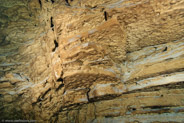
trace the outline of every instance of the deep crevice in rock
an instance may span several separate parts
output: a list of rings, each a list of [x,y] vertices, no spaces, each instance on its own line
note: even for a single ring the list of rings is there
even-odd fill
[[[42,8],[42,4],[41,0],[38,0],[39,4],[40,4],[40,8]]]
[[[86,94],[87,96],[88,102],[92,102],[91,101],[89,97],[89,93],[91,90],[89,87],[88,90]]]
[[[43,99],[49,92],[50,90],[51,92],[51,88],[49,88],[42,96],[41,98]]]
[[[63,78],[61,78],[61,77],[57,79],[57,82],[63,82],[64,81]]]
[[[168,48],[166,46],[164,50],[163,51],[163,52],[167,51]]]
[[[51,17],[50,20],[50,26],[54,32],[54,28],[53,17]]]
[[[56,1],[55,0],[51,0],[52,4]]]
[[[173,105],[157,105],[153,106],[146,106],[141,108],[145,109],[147,108],[154,109],[159,109],[169,107],[173,107]]]
[[[59,45],[57,41],[55,39],[54,42],[55,46],[52,51],[52,52],[56,52],[55,51]]]
[[[104,12],[104,18],[106,22],[108,18],[108,16],[107,18],[108,14],[105,10]]]
[[[60,84],[58,88],[55,90],[57,91],[64,87],[64,84]]]
[[[66,5],[69,6],[70,6],[70,2],[69,4],[68,0],[65,0]]]

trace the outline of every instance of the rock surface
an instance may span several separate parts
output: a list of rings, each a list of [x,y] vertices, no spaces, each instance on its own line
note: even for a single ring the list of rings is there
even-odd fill
[[[67,2],[59,0],[0,0],[0,87],[0,120],[15,120],[19,119],[28,120],[36,120],[36,122],[89,123],[111,123],[134,122],[184,122],[184,35],[184,0],[79,0],[70,0]]]

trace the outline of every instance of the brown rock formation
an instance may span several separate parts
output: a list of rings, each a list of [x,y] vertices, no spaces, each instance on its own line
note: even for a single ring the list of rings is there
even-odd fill
[[[5,120],[36,120],[36,122],[89,123],[102,123],[143,122],[184,122],[184,35],[184,0],[69,0],[67,4],[65,0],[0,0],[0,95],[0,119],[2,123]]]

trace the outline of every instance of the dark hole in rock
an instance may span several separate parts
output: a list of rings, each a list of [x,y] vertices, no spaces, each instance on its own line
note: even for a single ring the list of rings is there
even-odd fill
[[[52,4],[56,1],[52,0],[51,0]]]
[[[45,96],[45,94],[46,96],[48,92],[52,90],[49,88],[42,96],[41,98],[43,99]]]
[[[63,86],[64,88],[64,84],[63,84],[59,85],[59,87],[55,90],[57,91],[61,89]]]
[[[157,106],[149,106],[143,107],[143,109],[147,108],[154,109],[160,109],[168,107],[174,107],[172,105],[168,105],[164,106],[160,105],[155,105]]]
[[[53,17],[51,17],[50,22],[51,24],[50,25],[53,31],[54,31],[54,26],[53,21]]]
[[[20,93],[22,94],[18,94],[19,98],[20,97],[25,93]]]
[[[136,108],[132,108],[133,111],[136,111]]]
[[[107,20],[107,13],[108,12],[104,11],[104,18],[106,22]]]
[[[131,51],[126,51],[126,53],[131,53]]]
[[[40,5],[41,8],[42,6],[42,4],[41,0],[38,0]]]
[[[63,82],[63,78],[59,78],[58,80],[57,78],[57,82]]]
[[[164,50],[163,51],[163,52],[167,51],[168,48],[166,46]]]
[[[67,1],[69,0],[65,0],[67,6],[70,6],[69,2]]]
[[[52,51],[54,52],[59,45],[57,41],[55,39],[54,42],[55,46]]]

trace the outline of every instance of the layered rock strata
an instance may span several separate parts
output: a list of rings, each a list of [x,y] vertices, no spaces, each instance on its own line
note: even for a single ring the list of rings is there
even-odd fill
[[[184,97],[183,93],[184,71],[184,0],[105,0],[101,1],[97,0],[75,0],[66,2],[57,0],[33,0],[27,1],[19,0],[15,1],[11,0],[4,1],[0,0],[1,11],[0,24],[1,31],[0,38],[0,114],[0,119],[20,119],[35,120],[38,122],[60,122],[64,123],[73,122],[79,123],[92,122],[96,123],[127,122],[184,122]]]

